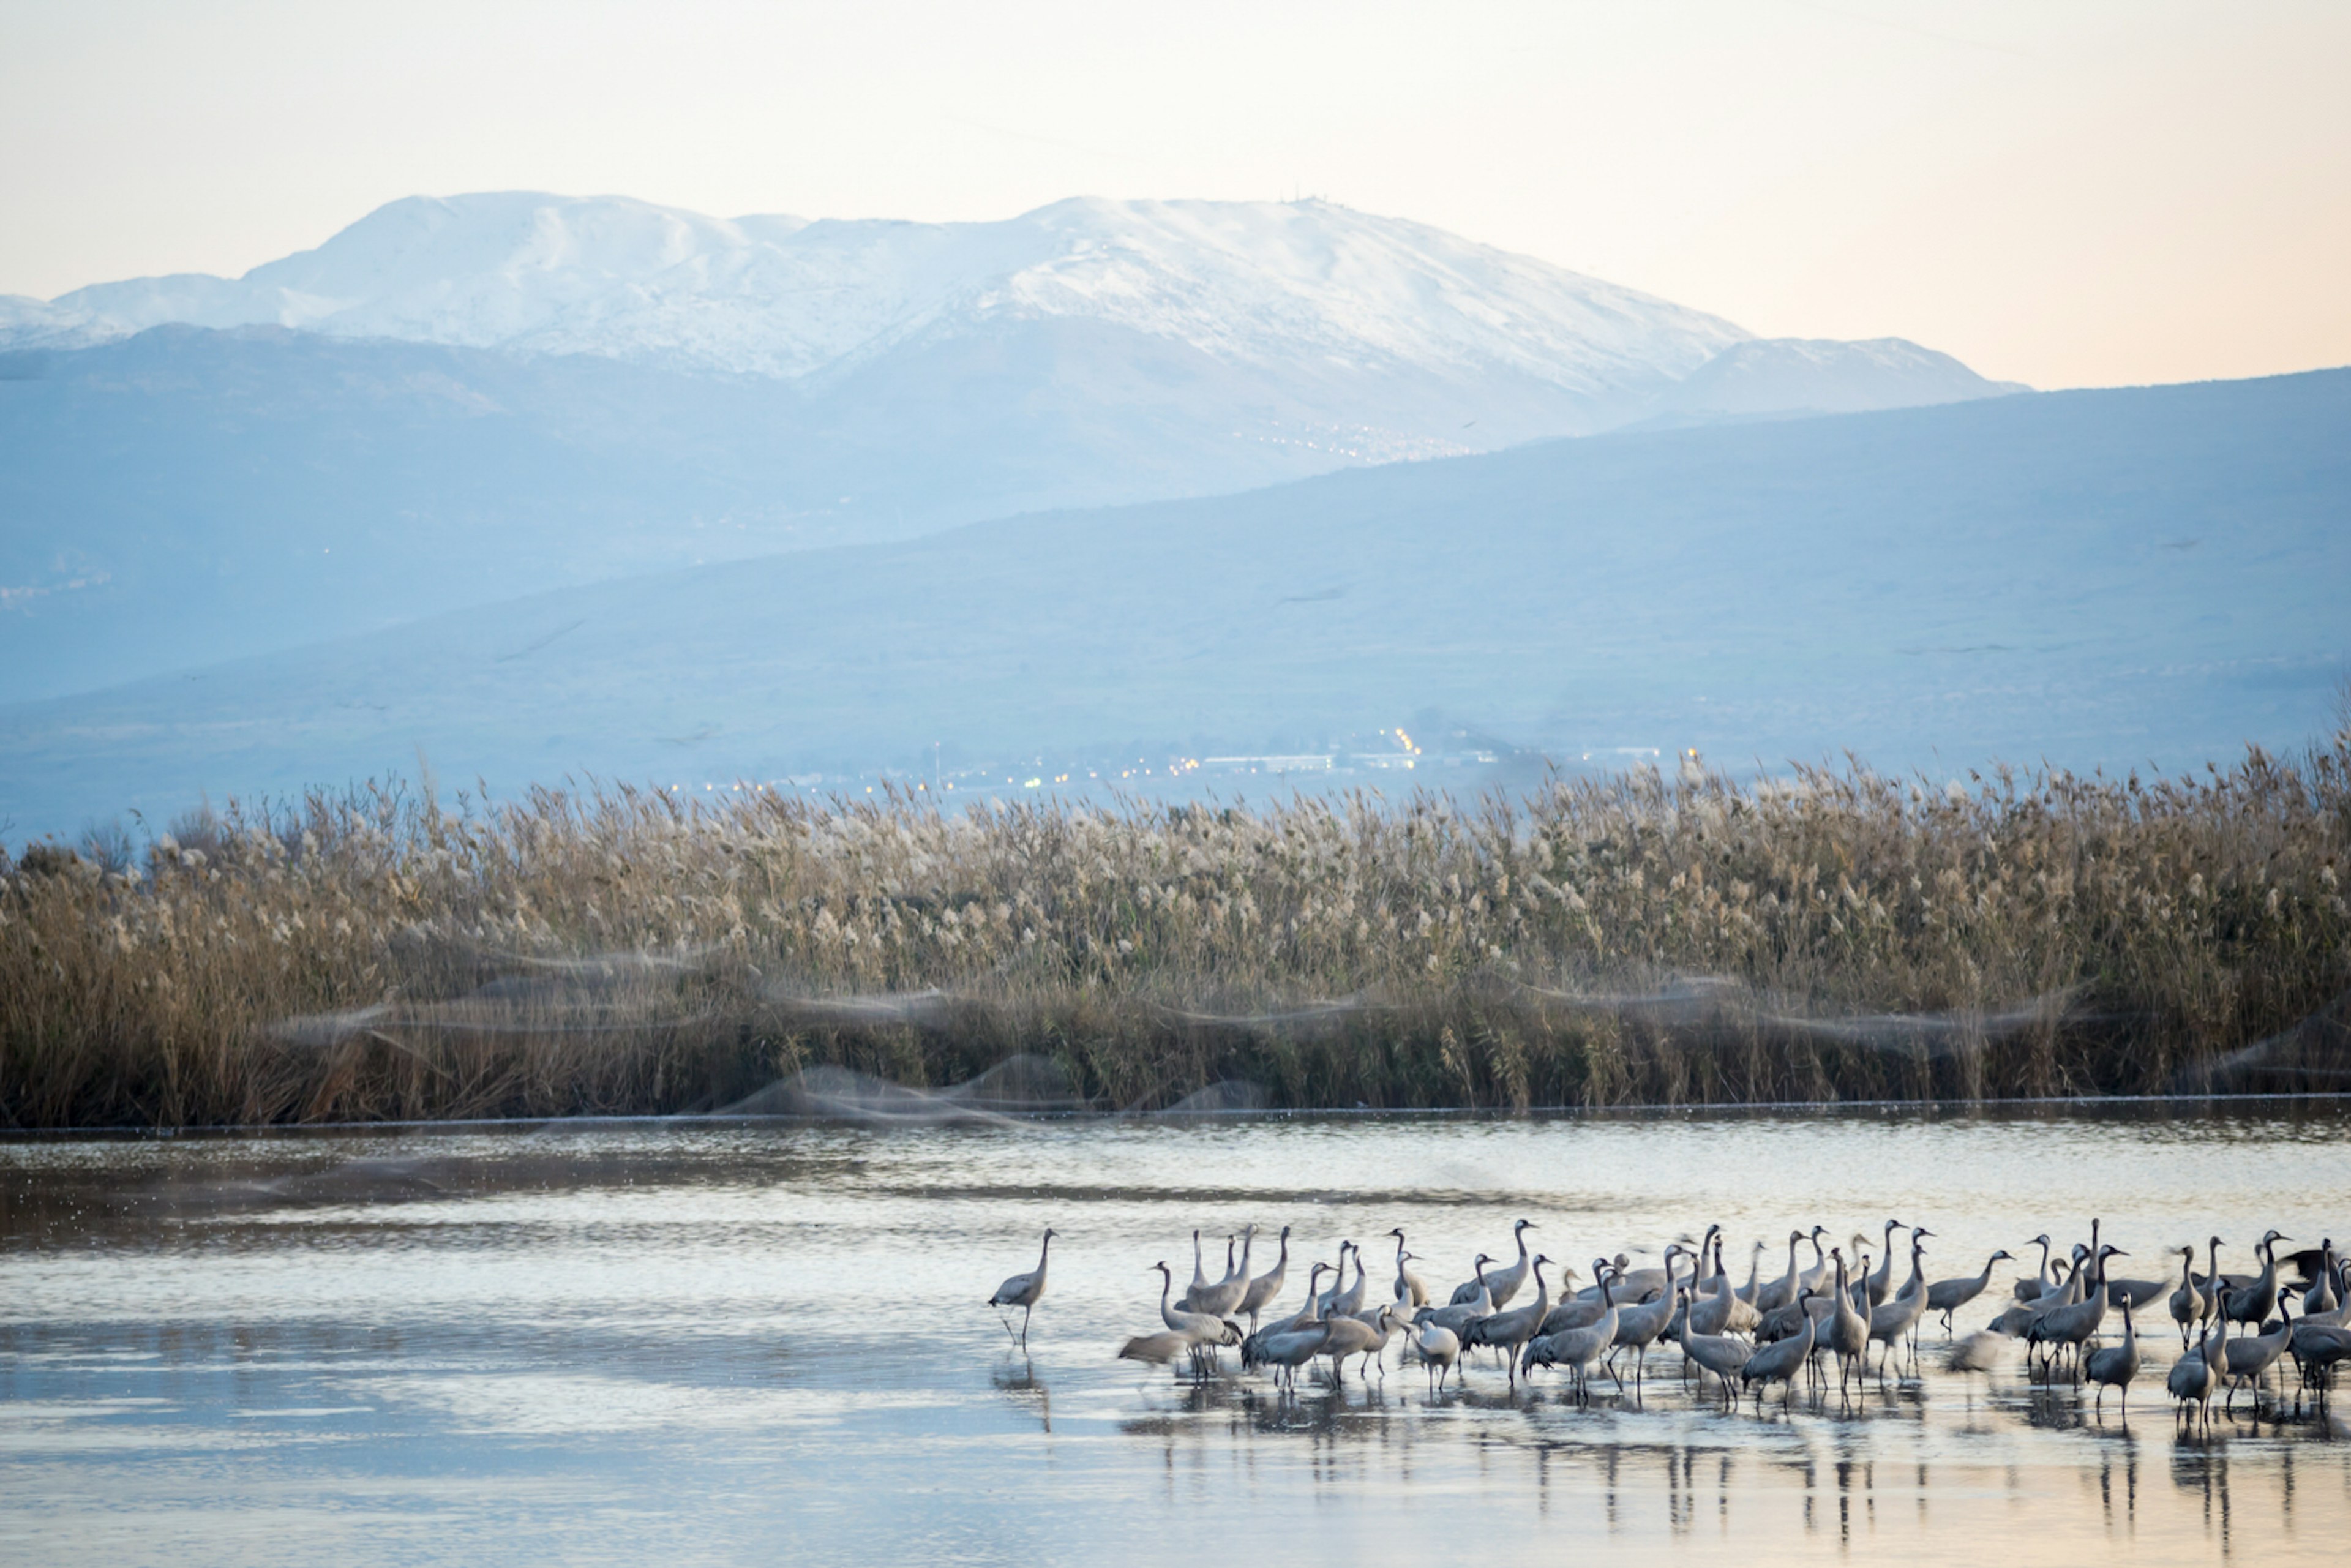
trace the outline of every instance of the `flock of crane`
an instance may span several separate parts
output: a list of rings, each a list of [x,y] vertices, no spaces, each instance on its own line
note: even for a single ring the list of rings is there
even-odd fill
[[[1928,1281],[1924,1259],[1930,1230],[1888,1219],[1872,1267],[1868,1237],[1823,1249],[1824,1226],[1788,1233],[1786,1269],[1775,1279],[1760,1275],[1767,1244],[1756,1241],[1742,1286],[1723,1267],[1721,1227],[1710,1225],[1697,1245],[1669,1244],[1658,1267],[1635,1268],[1625,1255],[1593,1260],[1592,1282],[1527,1246],[1531,1219],[1514,1226],[1515,1262],[1479,1253],[1473,1275],[1439,1304],[1415,1270],[1403,1228],[1393,1229],[1395,1268],[1384,1299],[1375,1299],[1361,1247],[1343,1240],[1337,1264],[1312,1262],[1301,1306],[1265,1322],[1290,1276],[1291,1228],[1281,1228],[1279,1259],[1262,1273],[1251,1273],[1255,1226],[1228,1237],[1224,1274],[1209,1279],[1196,1230],[1193,1280],[1179,1298],[1167,1263],[1151,1265],[1162,1277],[1160,1330],[1125,1340],[1118,1357],[1161,1365],[1186,1357],[1202,1376],[1216,1372],[1220,1349],[1238,1346],[1243,1370],[1266,1370],[1284,1392],[1294,1391],[1300,1370],[1327,1360],[1332,1384],[1343,1385],[1346,1363],[1384,1375],[1388,1345],[1422,1363],[1434,1398],[1480,1348],[1499,1355],[1512,1388],[1544,1367],[1566,1373],[1578,1405],[1589,1404],[1595,1374],[1639,1399],[1652,1347],[1678,1346],[1684,1377],[1712,1378],[1727,1410],[1752,1392],[1758,1411],[1774,1384],[1789,1404],[1800,1385],[1824,1392],[1831,1361],[1842,1399],[1867,1385],[1874,1346],[1880,1382],[1898,1352],[1915,1367],[1920,1322],[1934,1314],[1950,1335],[1954,1313],[1983,1295],[2007,1249],[1994,1249],[1978,1273]],[[2305,1388],[2323,1400],[2336,1365],[2351,1354],[2351,1271],[2329,1240],[2281,1260],[2275,1228],[2256,1244],[2258,1273],[2221,1273],[2216,1236],[2199,1273],[2195,1247],[2182,1247],[2177,1277],[2118,1278],[2108,1266],[2126,1251],[2102,1239],[2095,1219],[2088,1239],[2061,1256],[2047,1234],[2034,1238],[2040,1260],[1987,1326],[1952,1341],[1948,1364],[1959,1372],[1992,1372],[2021,1345],[2033,1376],[2095,1384],[2099,1416],[2106,1391],[2119,1390],[2126,1420],[2128,1390],[2143,1367],[2136,1313],[2164,1303],[2181,1340],[2166,1385],[2184,1419],[2210,1424],[2211,1401],[2225,1387],[2230,1406],[2290,1356]],[[1025,1351],[1030,1314],[1045,1291],[1052,1230],[1047,1229],[1036,1270],[1006,1280],[988,1304],[1023,1312],[1016,1340]],[[2119,1343],[2103,1343],[2119,1315]],[[1531,1279],[1533,1300],[1513,1307]]]

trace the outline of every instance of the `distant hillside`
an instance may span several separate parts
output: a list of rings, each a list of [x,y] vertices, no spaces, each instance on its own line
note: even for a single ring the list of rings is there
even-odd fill
[[[2351,371],[2241,382],[2002,398],[1907,411],[1593,437],[1468,458],[1352,471],[1237,497],[1010,518],[908,542],[813,551],[565,591],[98,695],[0,710],[0,809],[23,832],[128,806],[165,813],[195,797],[413,769],[420,747],[446,779],[514,784],[579,769],[689,783],[929,760],[1112,756],[1129,747],[1287,751],[1388,725],[1441,723],[1569,758],[1620,746],[1694,747],[1729,763],[1858,753],[1877,764],[1952,770],[1995,757],[2079,766],[2181,765],[2314,734],[2351,652]]]
[[[395,201],[311,249],[232,279],[192,275],[94,285],[50,301],[0,299],[0,702],[62,695],[572,584],[810,546],[895,538],[1019,512],[1233,492],[1344,467],[1469,453],[1623,424],[1667,409],[1670,422],[1947,400],[2001,389],[1915,345],[1759,344],[1722,319],[1426,226],[1323,204],[1068,201],[992,225],[719,219],[621,198],[503,193]],[[1735,391],[1732,404],[1678,397],[1685,385]]]
[[[1656,396],[1651,423],[1694,422],[1718,418],[1861,412],[1962,402],[2029,390],[2018,383],[1989,381],[1952,357],[1896,338],[1856,341],[1780,339],[1735,343]]]

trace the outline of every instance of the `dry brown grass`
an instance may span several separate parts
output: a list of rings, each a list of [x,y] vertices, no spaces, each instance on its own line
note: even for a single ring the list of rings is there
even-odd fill
[[[1862,774],[1806,773],[1793,788],[1743,789],[1716,775],[1562,782],[1525,800],[1303,801],[1266,809],[1016,807],[949,817],[905,800],[821,806],[752,792],[711,808],[649,791],[537,792],[520,804],[448,810],[391,789],[225,817],[149,849],[145,873],[32,853],[0,883],[0,1121],[22,1127],[714,1110],[805,1064],[836,1062],[916,1085],[956,1082],[1020,1050],[1053,1057],[1102,1105],[1159,1104],[1216,1079],[1249,1078],[1290,1106],[1606,1104],[2167,1092],[2226,1060],[2219,1087],[2343,1087],[2304,1051],[2225,1057],[2321,1009],[2351,984],[2351,922],[2341,881],[2351,840],[2351,740],[2289,763],[2255,754],[2234,770],[2161,782],[2001,774],[1957,792]]]

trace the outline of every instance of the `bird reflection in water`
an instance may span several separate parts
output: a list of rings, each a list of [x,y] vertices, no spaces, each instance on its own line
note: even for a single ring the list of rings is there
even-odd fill
[[[1030,1411],[1040,1420],[1043,1433],[1051,1433],[1051,1397],[1050,1386],[1037,1375],[1033,1362],[1023,1356],[1018,1363],[998,1368],[991,1376],[992,1386],[1009,1396],[1013,1403]]]

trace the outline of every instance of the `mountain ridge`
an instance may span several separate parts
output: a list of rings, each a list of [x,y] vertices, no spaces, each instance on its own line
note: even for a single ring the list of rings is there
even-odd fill
[[[759,216],[721,219],[624,197],[565,197],[521,192],[401,200],[377,209],[313,249],[263,264],[234,280],[194,274],[91,285],[57,298],[51,309],[79,314],[93,340],[173,320],[214,327],[274,324],[329,333],[537,352],[584,352],[695,369],[797,378],[860,361],[930,332],[953,332],[996,317],[1086,316],[1182,340],[1224,360],[1256,362],[1334,353],[1470,374],[1492,367],[1543,377],[1583,395],[1674,379],[1747,333],[1718,318],[1423,225],[1321,204],[1154,202],[1072,197],[1006,220],[956,224]]]

